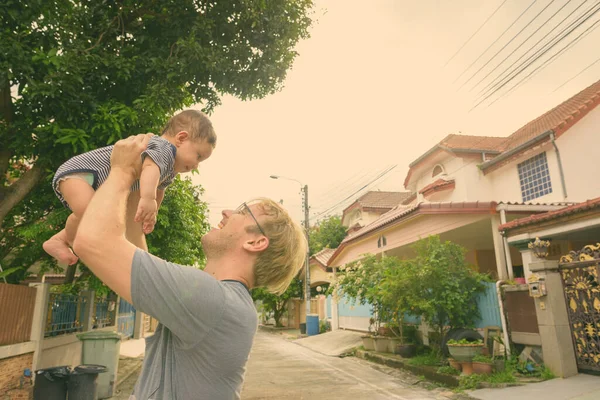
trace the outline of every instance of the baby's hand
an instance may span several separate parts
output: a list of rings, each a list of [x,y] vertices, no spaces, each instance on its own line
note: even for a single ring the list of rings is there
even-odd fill
[[[155,223],[158,205],[156,200],[151,198],[141,198],[139,201],[138,206],[134,220],[135,222],[139,222],[144,221],[144,227],[146,227],[153,219]],[[154,224],[152,222],[152,230]]]
[[[156,214],[153,214],[152,216],[148,218],[143,221],[143,233],[147,235],[151,233],[154,229],[156,222]]]

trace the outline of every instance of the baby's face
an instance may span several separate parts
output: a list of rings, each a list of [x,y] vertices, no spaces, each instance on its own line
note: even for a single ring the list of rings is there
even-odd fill
[[[175,159],[175,173],[182,173],[189,172],[197,168],[199,163],[207,159],[211,156],[213,149],[212,145],[207,142],[203,139],[196,140],[186,139],[177,146],[177,151]]]

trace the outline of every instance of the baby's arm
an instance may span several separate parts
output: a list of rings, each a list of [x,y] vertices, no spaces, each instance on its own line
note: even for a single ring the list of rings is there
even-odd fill
[[[146,157],[143,163],[142,170],[139,181],[140,185],[140,199],[135,218],[136,222],[144,221],[143,224],[143,231],[147,234],[152,231],[158,207],[157,200],[157,189],[160,178],[160,172],[159,168],[156,164],[150,157]]]

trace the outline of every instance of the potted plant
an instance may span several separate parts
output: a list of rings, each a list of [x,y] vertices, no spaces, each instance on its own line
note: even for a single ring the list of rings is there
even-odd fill
[[[483,347],[483,340],[471,341],[466,339],[462,339],[458,341],[452,339],[447,342],[449,352],[453,359],[461,363],[462,369],[464,375],[470,375],[473,373],[472,362],[474,356],[481,354]]]
[[[477,374],[490,375],[493,371],[493,360],[491,357],[482,355],[477,355],[473,357],[472,364],[473,372]]]
[[[462,369],[461,363],[451,358],[448,359],[449,366],[459,371],[463,370]]]

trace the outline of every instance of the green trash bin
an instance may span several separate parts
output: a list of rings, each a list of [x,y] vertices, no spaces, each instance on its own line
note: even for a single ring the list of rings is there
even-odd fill
[[[120,345],[122,337],[119,333],[107,331],[92,331],[77,335],[82,342],[82,364],[92,364],[106,366],[107,370],[98,376],[98,399],[103,399],[113,397],[116,393],[116,384],[118,369],[118,365],[120,350]]]

